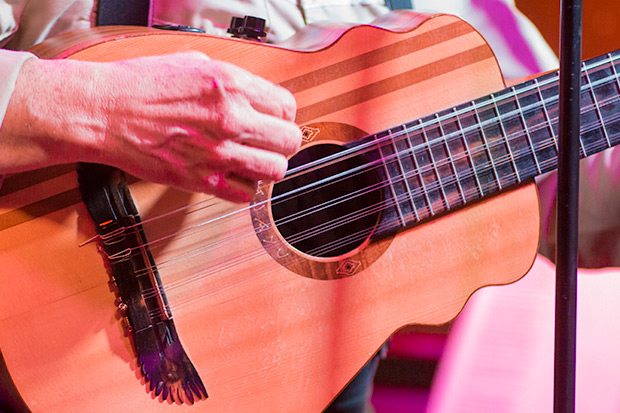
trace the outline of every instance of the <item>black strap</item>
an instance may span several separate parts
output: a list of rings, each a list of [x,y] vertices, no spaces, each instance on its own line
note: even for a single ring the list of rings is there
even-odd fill
[[[411,10],[413,7],[412,0],[385,0],[387,7],[391,10],[396,10],[407,9]]]
[[[152,13],[152,4],[150,0],[98,0],[98,7],[95,22],[95,26],[122,25],[145,26],[150,26]]]

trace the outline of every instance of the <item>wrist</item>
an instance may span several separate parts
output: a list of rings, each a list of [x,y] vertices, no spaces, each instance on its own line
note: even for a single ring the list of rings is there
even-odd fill
[[[104,114],[106,103],[95,90],[98,71],[97,63],[57,60],[30,59],[23,64],[10,100],[0,134],[0,173],[10,173],[39,168],[55,164],[83,161],[97,161],[101,156],[100,144],[104,136],[106,123]]]

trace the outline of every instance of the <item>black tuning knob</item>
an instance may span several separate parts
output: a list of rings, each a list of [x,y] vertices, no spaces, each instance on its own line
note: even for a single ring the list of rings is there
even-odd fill
[[[233,17],[227,32],[232,34],[235,37],[247,39],[259,40],[266,36],[265,27],[266,22],[265,19],[252,16],[247,16],[243,17]]]

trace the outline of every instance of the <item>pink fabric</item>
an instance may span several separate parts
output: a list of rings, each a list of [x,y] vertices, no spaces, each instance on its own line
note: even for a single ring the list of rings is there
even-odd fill
[[[489,19],[496,22],[495,26],[500,32],[503,37],[510,40],[507,44],[508,48],[512,55],[518,58],[525,67],[527,71],[534,74],[539,73],[545,70],[535,56],[532,49],[531,39],[526,38],[523,31],[521,29],[513,8],[509,7],[506,3],[500,0],[472,0],[472,5],[479,11],[486,14]]]
[[[467,412],[488,413],[541,413],[553,411],[554,337],[554,312],[555,268],[548,260],[539,257],[528,275],[516,283],[508,286],[486,288],[476,292],[454,324],[438,369],[431,392],[427,413],[463,413]],[[620,412],[620,401],[618,385],[620,377],[620,330],[616,329],[620,305],[617,294],[620,289],[620,270],[580,270],[578,280],[577,327],[576,412]]]

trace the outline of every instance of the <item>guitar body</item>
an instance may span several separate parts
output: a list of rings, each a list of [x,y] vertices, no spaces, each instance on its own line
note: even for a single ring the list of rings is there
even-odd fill
[[[139,370],[130,338],[121,326],[109,274],[95,242],[77,246],[95,235],[94,225],[79,197],[75,168],[65,166],[8,177],[0,196],[0,261],[2,265],[0,299],[0,347],[19,393],[33,412],[209,412],[230,411],[317,412],[324,408],[396,330],[408,324],[439,324],[456,317],[470,295],[483,286],[510,283],[526,274],[537,251],[539,226],[537,192],[532,183],[379,240],[367,242],[344,256],[318,258],[296,251],[275,231],[266,234],[260,230],[272,217],[267,206],[262,212],[153,184],[139,181],[129,185],[150,241],[168,233],[180,234],[152,247],[181,342],[210,395],[192,405],[164,401],[149,391]],[[83,37],[67,37],[62,50],[53,42],[36,49],[42,55],[98,61],[199,49],[213,58],[229,61],[290,89],[298,99],[298,124],[306,127],[307,146],[344,142],[413,119],[505,87],[496,60],[479,33],[453,16],[427,16],[400,13],[381,20],[385,29],[369,26],[311,29],[311,34],[289,41],[286,48],[200,35],[140,29],[101,29]],[[206,199],[207,207],[152,223],[147,220]],[[272,188],[263,186],[257,196],[268,198]],[[200,251],[200,256],[182,257],[187,250]],[[205,227],[197,224],[232,214]]]

